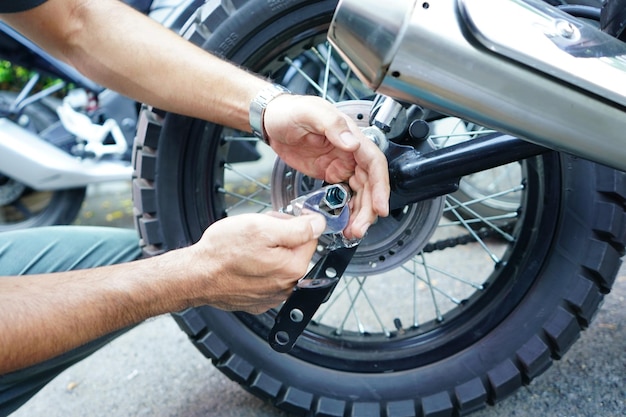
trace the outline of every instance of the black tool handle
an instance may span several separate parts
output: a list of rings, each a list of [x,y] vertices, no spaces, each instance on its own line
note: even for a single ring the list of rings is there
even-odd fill
[[[285,353],[292,349],[297,339],[309,323],[321,304],[327,300],[353,257],[357,247],[356,246],[349,248],[340,248],[330,251],[317,262],[304,278],[300,280],[290,296],[284,304],[275,319],[275,323],[269,334],[268,341],[271,347],[278,352]]]

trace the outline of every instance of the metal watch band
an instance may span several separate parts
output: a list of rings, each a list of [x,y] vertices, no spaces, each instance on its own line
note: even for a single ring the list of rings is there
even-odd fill
[[[250,103],[249,118],[250,126],[253,134],[269,145],[269,139],[265,131],[264,124],[264,113],[269,103],[275,98],[283,94],[290,94],[289,90],[282,86],[277,84],[273,84],[263,89],[262,89]]]

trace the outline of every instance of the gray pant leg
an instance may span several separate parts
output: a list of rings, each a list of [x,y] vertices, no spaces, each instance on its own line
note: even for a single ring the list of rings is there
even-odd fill
[[[90,268],[132,261],[142,255],[138,245],[139,239],[135,231],[126,229],[82,226],[53,226],[0,233],[0,276],[38,274]],[[30,367],[0,376],[0,416],[5,416],[16,410],[63,370],[86,357],[128,329],[125,329],[100,338],[83,346],[72,350],[60,356]]]

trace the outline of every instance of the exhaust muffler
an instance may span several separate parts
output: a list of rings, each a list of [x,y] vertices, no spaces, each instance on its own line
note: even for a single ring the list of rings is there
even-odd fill
[[[487,126],[553,149],[567,152],[621,169],[626,171],[626,45],[584,22],[574,18],[538,0],[388,0],[383,6],[375,0],[341,0],[330,27],[329,40],[351,67],[368,86],[380,93]]]

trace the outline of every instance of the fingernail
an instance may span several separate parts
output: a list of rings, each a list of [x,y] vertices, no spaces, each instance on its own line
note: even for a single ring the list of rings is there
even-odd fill
[[[315,215],[310,215],[310,222],[314,237],[317,238],[323,233],[326,227],[326,222],[324,218],[320,215],[318,214],[313,214]]]
[[[351,132],[344,132],[340,134],[340,138],[343,143],[347,146],[352,146],[358,143],[358,141],[355,137]]]

